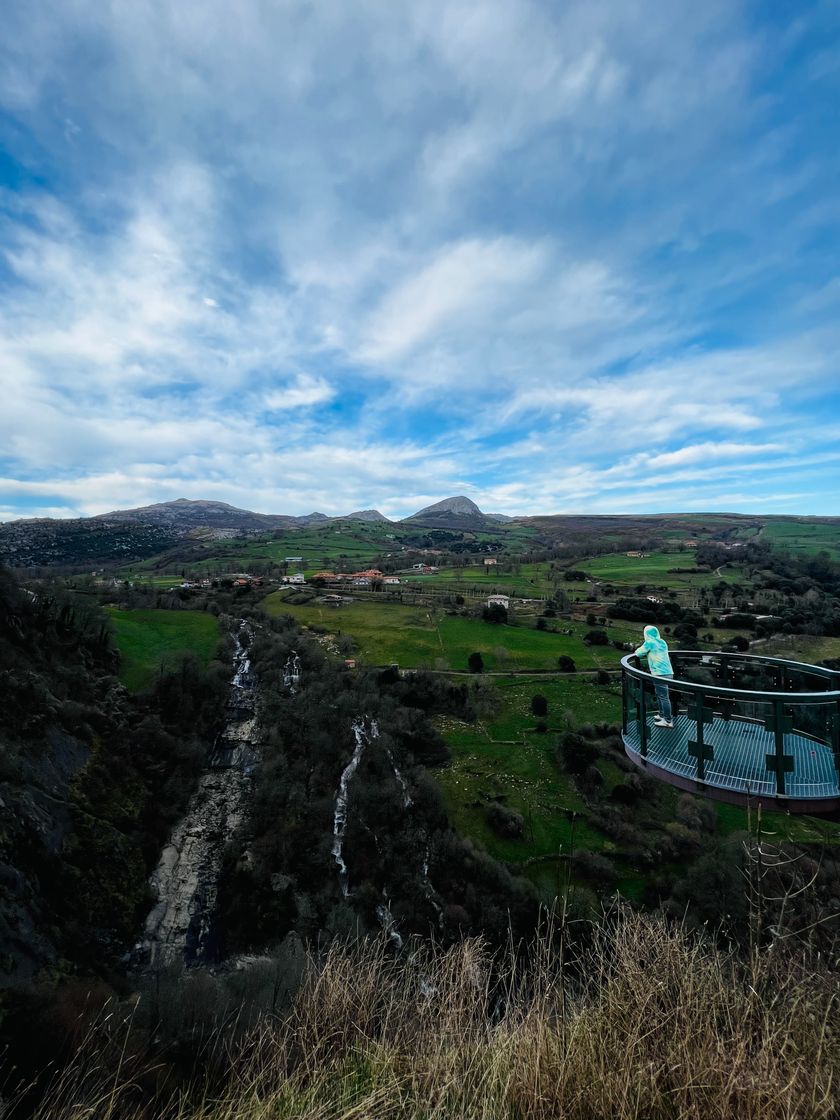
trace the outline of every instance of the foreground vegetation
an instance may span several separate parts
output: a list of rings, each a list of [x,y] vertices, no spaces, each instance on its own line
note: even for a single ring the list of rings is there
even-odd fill
[[[147,1057],[143,1001],[127,1028],[121,1015],[109,1015],[38,1110],[39,1120],[89,1116],[110,1120],[139,1120],[153,1114],[180,1120],[465,1120],[550,1120],[712,1120],[786,1120],[836,1117],[840,1099],[836,1076],[840,1055],[836,981],[819,962],[779,946],[744,959],[661,919],[619,911],[598,926],[581,928],[574,942],[548,931],[527,952],[492,958],[480,940],[467,939],[445,950],[421,944],[395,957],[384,941],[332,946],[321,959],[310,958],[303,982],[286,1013],[265,1015],[234,1044],[229,1026],[204,1043],[202,1076],[187,1088],[173,1088],[174,1065]],[[206,1000],[213,984],[188,976],[183,991],[203,987]],[[158,1016],[158,1030],[180,1012],[173,1006]]]

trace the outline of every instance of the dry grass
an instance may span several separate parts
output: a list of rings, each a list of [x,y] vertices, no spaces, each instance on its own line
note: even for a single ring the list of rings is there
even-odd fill
[[[493,961],[481,943],[470,939],[446,951],[423,947],[394,958],[382,942],[332,948],[321,961],[313,963],[288,1015],[263,1021],[231,1058],[223,1088],[214,1094],[195,1091],[167,1105],[137,1099],[129,1072],[92,1075],[90,1059],[81,1060],[73,1077],[65,1077],[39,1113],[40,1120],[165,1116],[186,1120],[496,1120],[677,1120],[787,1120],[836,1116],[840,1098],[834,1086],[840,1063],[836,978],[816,966],[771,954],[746,963],[655,918],[624,912],[596,932],[593,946],[571,967],[563,967],[555,938],[545,935],[524,963]]]

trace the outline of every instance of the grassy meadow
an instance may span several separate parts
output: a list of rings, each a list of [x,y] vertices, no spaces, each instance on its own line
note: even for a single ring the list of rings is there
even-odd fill
[[[711,586],[723,580],[731,582],[737,579],[737,573],[729,567],[724,568],[719,576],[716,572],[698,573],[676,573],[668,569],[694,567],[696,563],[694,550],[683,552],[655,552],[638,557],[631,557],[622,553],[602,555],[579,563],[574,566],[590,574],[593,578],[617,585],[635,586],[640,583],[668,589],[702,588]]]
[[[775,546],[782,546],[799,555],[815,555],[821,551],[827,551],[833,560],[840,560],[840,518],[833,523],[815,522],[804,520],[768,520],[761,531],[760,539]]]
[[[141,610],[124,610],[112,609],[109,613],[113,624],[115,640],[121,659],[120,679],[129,690],[137,692],[149,687],[160,668],[167,660],[185,652],[194,653],[205,665],[215,652],[220,636],[218,621],[213,615],[195,611]]]
[[[589,647],[581,640],[590,627],[564,620],[558,624],[558,630],[572,630],[571,634],[538,631],[530,625],[515,626],[489,624],[480,619],[449,615],[434,607],[401,605],[385,601],[356,601],[336,607],[325,606],[316,599],[306,604],[290,604],[287,591],[271,593],[263,602],[264,608],[271,615],[290,615],[303,625],[316,627],[337,635],[351,635],[356,645],[355,654],[360,660],[373,664],[397,663],[404,668],[424,667],[445,670],[465,671],[470,653],[481,652],[486,671],[527,670],[556,670],[559,656],[568,655],[574,659],[579,670],[617,669],[620,652],[610,647]],[[626,627],[609,628],[610,636],[625,639]]]

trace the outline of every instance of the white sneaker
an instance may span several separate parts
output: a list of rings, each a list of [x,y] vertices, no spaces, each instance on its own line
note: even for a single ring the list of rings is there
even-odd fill
[[[656,716],[654,720],[655,727],[656,726],[667,728],[673,728],[674,725],[672,721],[666,721],[662,716]]]

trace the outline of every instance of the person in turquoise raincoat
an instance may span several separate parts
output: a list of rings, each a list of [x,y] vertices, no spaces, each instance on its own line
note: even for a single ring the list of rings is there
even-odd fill
[[[673,671],[666,642],[660,635],[657,626],[649,625],[644,628],[644,643],[635,650],[635,655],[640,658],[646,658],[649,672],[657,678],[673,679]],[[659,711],[653,722],[658,726],[670,728],[674,726],[668,687],[665,683],[656,683],[655,691]]]

